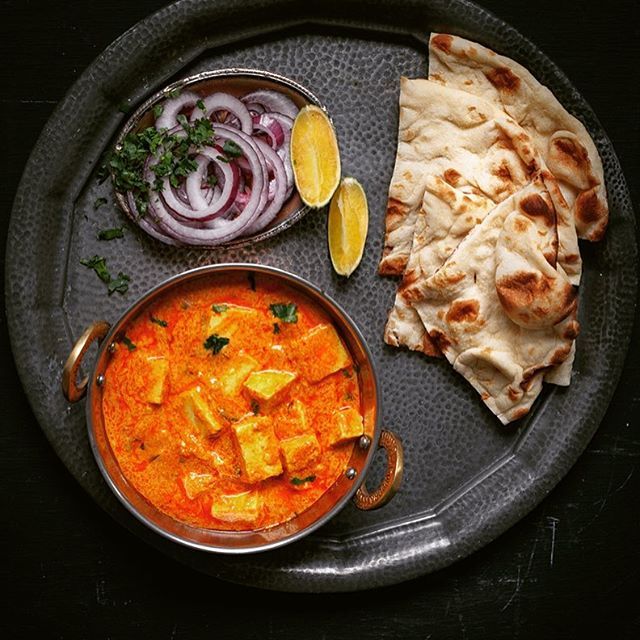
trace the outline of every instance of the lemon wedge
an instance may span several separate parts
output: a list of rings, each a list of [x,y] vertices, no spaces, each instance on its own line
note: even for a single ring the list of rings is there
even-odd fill
[[[345,177],[331,200],[328,219],[328,239],[330,255],[334,269],[339,275],[348,276],[356,269],[362,258],[368,230],[368,207],[366,195],[363,188],[355,178]]]
[[[290,151],[296,187],[303,202],[312,208],[320,208],[328,203],[339,184],[341,171],[340,155],[335,131],[326,113],[320,108],[314,105],[306,105],[298,114],[294,122],[291,134]]]

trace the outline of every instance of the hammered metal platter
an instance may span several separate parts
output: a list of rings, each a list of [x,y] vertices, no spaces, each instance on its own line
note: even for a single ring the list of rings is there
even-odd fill
[[[58,455],[88,493],[113,517],[155,547],[197,569],[228,580],[265,588],[293,591],[341,591],[371,588],[400,582],[444,567],[494,539],[536,506],[570,468],[590,440],[606,410],[621,371],[635,312],[637,255],[633,213],[625,181],[611,145],[593,113],[560,70],[519,33],[479,7],[463,0],[389,0],[365,3],[354,0],[320,3],[256,0],[184,0],[168,6],[132,28],[107,49],[76,82],[47,124],[29,160],[14,204],[8,240],[6,273],[7,311],[13,350],[21,379],[38,420]],[[113,497],[96,467],[87,438],[83,402],[69,407],[60,393],[60,374],[74,339],[95,319],[116,320],[133,301],[170,275],[201,265],[228,261],[262,263],[282,268],[311,280],[341,304],[361,328],[379,368],[383,398],[383,424],[400,435],[405,446],[405,481],[395,500],[377,512],[361,512],[348,506],[331,522],[307,538],[283,549],[244,557],[221,557],[180,547],[143,528]],[[578,315],[582,326],[571,387],[547,389],[524,422],[503,428],[478,399],[475,391],[446,364],[385,346],[381,338],[386,314],[393,301],[395,282],[375,275],[381,248],[386,194],[395,154],[399,76],[425,77],[429,31],[452,32],[480,42],[525,64],[588,128],[603,158],[612,220],[604,243],[582,246],[585,269]],[[165,84],[206,70],[235,67],[261,68],[294,79],[318,96],[331,114],[339,136],[344,174],[358,178],[369,194],[370,231],[363,262],[352,277],[344,281],[332,273],[326,243],[326,212],[312,212],[280,235],[256,246],[207,251],[166,247],[128,226],[123,240],[100,244],[96,239],[97,229],[124,224],[107,182],[99,184],[95,177],[102,156],[127,118],[123,104],[132,110]],[[112,272],[127,272],[132,279],[128,294],[108,297],[103,284],[78,260],[96,254],[104,255]],[[96,211],[93,203],[104,196],[109,203]]]

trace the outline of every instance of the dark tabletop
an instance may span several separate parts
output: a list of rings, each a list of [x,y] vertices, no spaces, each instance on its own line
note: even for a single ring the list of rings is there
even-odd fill
[[[2,353],[0,415],[2,547],[4,554],[1,570],[6,592],[0,632],[4,638],[286,638],[309,640],[317,638],[420,638],[640,638],[640,610],[636,593],[640,590],[640,356],[636,329],[621,381],[601,427],[578,463],[537,509],[492,544],[446,570],[401,585],[370,592],[319,596],[265,592],[220,582],[171,561],[113,522],[80,488],[49,447],[29,407],[13,366],[4,313],[0,318]],[[2,266],[10,209],[23,167],[41,129],[62,96],[92,60],[122,32],[165,3],[160,0],[117,1],[3,0],[0,6],[1,166]],[[614,144],[627,178],[637,213],[640,202],[640,112],[639,106],[640,14],[636,0],[609,0],[597,3],[558,0],[529,3],[506,0],[485,0],[483,4],[532,40],[557,63],[591,105]]]

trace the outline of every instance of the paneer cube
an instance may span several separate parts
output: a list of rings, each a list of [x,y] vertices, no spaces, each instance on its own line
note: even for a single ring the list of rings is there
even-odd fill
[[[241,466],[244,478],[248,482],[253,483],[258,482],[267,478],[279,475],[283,472],[279,454],[279,442],[275,434],[272,422],[269,418],[259,417],[248,417],[239,422],[232,425],[232,430],[234,434],[240,455]]]
[[[327,376],[346,367],[351,364],[351,357],[335,329],[329,325],[318,325],[312,329],[300,339],[299,345],[304,361],[304,375],[311,382],[318,382]]]
[[[258,494],[254,492],[246,492],[241,494],[223,495],[213,501],[211,508],[211,513],[212,517],[225,522],[246,522],[251,523],[256,521],[260,514],[260,500]]]
[[[199,495],[213,488],[215,481],[214,475],[207,473],[199,473],[192,471],[183,476],[182,480],[185,491],[189,499],[193,500]]]
[[[207,326],[208,334],[215,333],[222,333],[226,336],[232,336],[247,320],[256,319],[259,317],[258,311],[252,308],[229,304],[214,305],[219,309],[219,311],[212,310]]]
[[[359,412],[353,408],[343,408],[333,412],[332,417],[327,426],[328,443],[333,446],[338,445],[363,435],[364,431],[363,419]]]
[[[316,463],[320,456],[320,445],[317,438],[314,434],[305,434],[286,439],[280,441],[280,445],[285,468],[290,473],[296,472],[308,467]]]
[[[183,411],[185,416],[193,426],[198,427],[201,432],[205,435],[214,435],[221,431],[224,425],[216,416],[199,388],[197,387],[182,394]]]
[[[151,404],[162,404],[166,395],[168,388],[168,382],[169,364],[166,358],[159,356],[151,356],[146,358],[147,368],[146,376],[147,382],[144,399]]]
[[[273,370],[264,370],[260,371],[255,371],[251,373],[244,383],[244,385],[251,395],[262,400],[269,400],[295,380],[297,374],[289,371]]]
[[[239,391],[242,385],[252,371],[256,370],[260,364],[253,358],[246,354],[241,353],[233,358],[220,378],[221,387],[225,395],[229,396],[236,395]]]

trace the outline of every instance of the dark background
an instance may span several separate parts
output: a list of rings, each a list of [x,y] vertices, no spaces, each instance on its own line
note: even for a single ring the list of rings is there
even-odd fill
[[[0,316],[2,366],[0,375],[1,541],[4,559],[0,564],[5,591],[0,627],[2,638],[254,638],[258,639],[385,638],[640,638],[640,503],[640,361],[637,327],[618,390],[597,435],[569,474],[537,509],[489,546],[444,571],[394,587],[356,594],[304,595],[272,593],[227,584],[185,568],[146,545],[111,520],[78,486],[48,445],[33,416],[16,375],[8,342],[5,314]],[[0,193],[2,266],[11,204],[25,163],[41,129],[62,96],[94,58],[122,32],[166,3],[159,0],[116,1],[0,0],[0,135]],[[636,0],[608,0],[604,2],[484,0],[483,4],[529,37],[562,68],[595,111],[614,144],[629,183],[636,212],[640,201],[640,73],[640,13]]]

